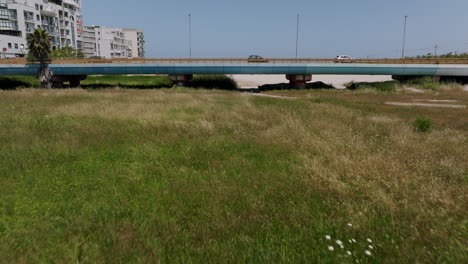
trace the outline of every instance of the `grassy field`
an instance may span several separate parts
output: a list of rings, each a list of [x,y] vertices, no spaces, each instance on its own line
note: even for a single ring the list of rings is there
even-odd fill
[[[468,91],[428,91],[424,94],[384,93],[373,91],[280,91],[271,94],[291,96],[296,99],[267,98],[233,92],[174,88],[157,90],[99,89],[83,90],[79,89],[57,90],[26,89],[0,92],[0,262],[9,263],[323,263],[466,263],[468,259],[467,201],[468,183],[468,109],[400,107],[385,105],[386,101],[409,101],[423,99],[457,99],[459,104],[468,105]],[[429,133],[416,132],[413,126],[415,119],[423,116],[434,121],[434,130]]]

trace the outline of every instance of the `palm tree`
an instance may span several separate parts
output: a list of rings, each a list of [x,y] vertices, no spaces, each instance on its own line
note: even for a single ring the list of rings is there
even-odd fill
[[[44,29],[38,28],[33,33],[28,35],[27,38],[28,47],[29,51],[29,55],[33,57],[39,61],[40,65],[37,75],[38,78],[43,87],[51,88],[52,83],[52,79],[53,73],[48,67],[47,62],[50,56],[52,43],[52,36],[46,31]]]

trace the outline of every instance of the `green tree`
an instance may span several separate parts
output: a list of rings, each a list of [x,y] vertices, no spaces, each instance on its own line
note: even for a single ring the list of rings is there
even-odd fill
[[[76,58],[84,58],[84,56],[83,52],[79,49],[75,49],[69,46],[58,49],[54,50],[53,50],[51,54],[51,58],[56,59]]]
[[[52,84],[52,79],[53,75],[52,71],[48,67],[47,61],[50,59],[51,48],[52,46],[52,36],[46,31],[38,27],[32,34],[27,35],[27,42],[30,56],[39,61],[40,65],[37,76],[43,88],[44,87],[51,88]]]

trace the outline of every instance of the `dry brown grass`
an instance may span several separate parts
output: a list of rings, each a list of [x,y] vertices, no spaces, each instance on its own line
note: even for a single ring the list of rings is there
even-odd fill
[[[176,143],[180,138],[213,141],[252,142],[265,148],[274,147],[294,156],[296,161],[291,164],[289,179],[285,179],[284,192],[293,192],[286,182],[292,181],[304,198],[304,204],[290,205],[307,216],[308,196],[321,197],[328,208],[332,208],[328,216],[331,222],[354,224],[358,232],[375,236],[390,235],[395,244],[380,245],[381,256],[376,256],[379,263],[430,262],[435,259],[446,260],[466,260],[467,232],[466,228],[467,196],[468,150],[467,109],[441,109],[419,108],[404,109],[399,107],[384,105],[385,101],[410,101],[414,99],[456,99],[467,105],[467,96],[457,89],[442,93],[379,95],[338,91],[302,92],[282,92],[281,94],[299,97],[295,100],[255,97],[240,93],[177,89],[152,91],[107,90],[103,91],[65,90],[25,90],[13,92],[0,92],[4,107],[15,105],[27,112],[33,109],[53,117],[65,116],[134,122],[143,128],[141,137],[150,137],[149,131],[165,130],[168,134],[158,134],[157,140]],[[258,212],[240,213],[232,212],[235,216],[229,225],[248,225],[250,221],[288,221],[289,215],[274,217],[265,212],[271,202],[252,193],[245,193]],[[436,128],[435,132],[424,134],[415,132],[411,124],[417,116],[426,116],[434,120]],[[119,229],[118,236],[122,236],[117,247],[126,250],[133,244],[136,230],[128,224]],[[223,192],[230,193],[232,186],[220,184],[224,180],[214,178],[202,184],[208,189],[221,185],[225,187],[213,191],[221,198]],[[223,222],[216,222],[217,228],[230,230]],[[280,186],[271,186],[265,181],[265,188],[282,190]],[[36,100],[35,106],[25,105],[31,100]],[[294,220],[306,225],[308,219]],[[385,229],[391,234],[378,234]],[[253,171],[252,177],[263,172]],[[224,204],[222,199],[213,204]],[[181,166],[180,170],[191,170]]]

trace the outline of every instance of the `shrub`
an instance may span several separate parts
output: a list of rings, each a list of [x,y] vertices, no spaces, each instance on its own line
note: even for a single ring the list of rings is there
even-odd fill
[[[386,81],[384,82],[365,82],[357,83],[353,82],[345,84],[346,88],[350,90],[354,90],[367,89],[376,90],[380,92],[382,92],[391,93],[396,91],[398,87],[398,82],[394,81]]]
[[[437,91],[441,90],[442,86],[442,85],[439,81],[435,81],[431,78],[427,77],[422,77],[424,78],[420,78],[409,80],[404,82],[405,85],[411,86],[415,88],[423,89],[427,89]]]
[[[414,125],[415,130],[418,132],[430,132],[433,128],[433,123],[431,119],[423,117],[420,117],[416,119],[413,125]]]
[[[236,82],[231,78],[225,75],[219,74],[216,74],[212,75],[198,75],[194,76],[193,80],[190,81],[189,86],[189,87],[196,88],[212,89],[227,90],[237,90],[238,86]]]

